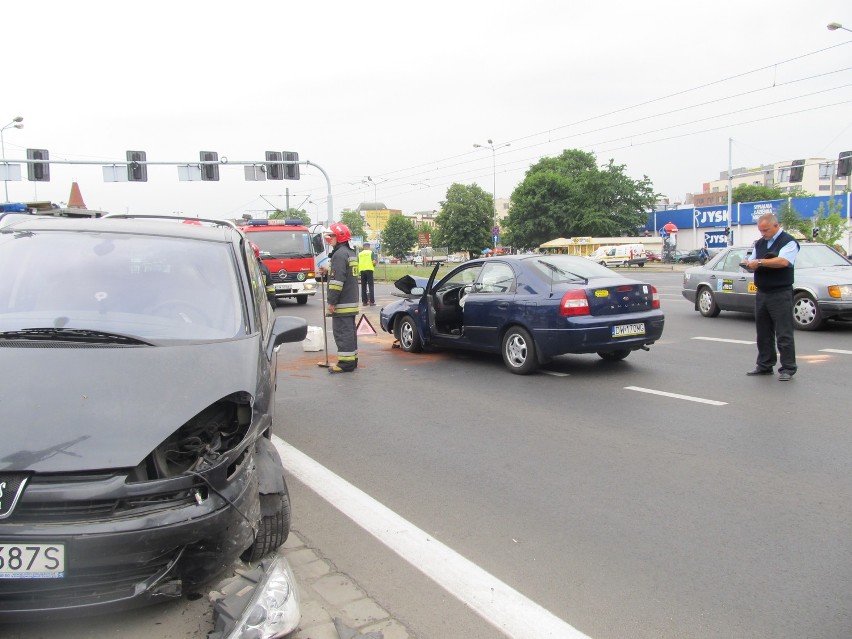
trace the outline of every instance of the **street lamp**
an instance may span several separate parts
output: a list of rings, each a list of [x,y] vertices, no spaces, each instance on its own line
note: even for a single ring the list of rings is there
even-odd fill
[[[494,230],[497,226],[497,214],[496,191],[496,150],[502,148],[510,146],[511,143],[505,143],[495,146],[492,140],[488,139],[486,145],[474,144],[474,148],[490,148],[492,152],[492,175],[493,179],[492,188],[493,206],[492,229],[492,233],[495,233],[494,238],[494,243],[495,249],[497,244],[496,234]]]
[[[317,224],[321,223],[320,222],[319,213],[319,204],[309,199],[307,204],[310,204],[314,206],[317,219]]]
[[[22,129],[24,125],[22,123],[24,117],[18,116],[0,129],[0,153],[2,153],[2,159],[4,167],[8,172],[8,165],[5,164],[5,145],[3,136],[3,132],[8,128]],[[9,202],[8,195],[8,179],[4,179],[5,201],[7,203]],[[6,174],[5,178],[9,178]]]
[[[845,27],[841,24],[836,22],[832,22],[827,25],[827,29],[833,31],[840,29],[841,30],[845,30],[851,32],[852,32],[850,29]]]

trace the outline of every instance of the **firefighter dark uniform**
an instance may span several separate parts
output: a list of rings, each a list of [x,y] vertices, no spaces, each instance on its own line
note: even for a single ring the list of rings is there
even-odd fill
[[[328,284],[328,301],[332,317],[332,331],[338,353],[338,360],[336,365],[329,368],[329,373],[351,372],[357,368],[358,358],[355,320],[359,307],[358,256],[348,243],[351,236],[347,226],[337,223],[332,225],[329,233],[334,235],[337,243],[330,255],[330,268]]]

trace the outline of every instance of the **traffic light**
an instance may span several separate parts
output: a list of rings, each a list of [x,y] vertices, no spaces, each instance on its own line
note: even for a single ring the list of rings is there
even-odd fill
[[[802,182],[805,162],[805,160],[793,160],[790,172],[789,183],[798,183]]]
[[[147,175],[146,152],[142,151],[126,151],[126,157],[128,162],[127,169],[127,175],[128,181],[134,181],[147,182]]]
[[[27,167],[28,181],[50,181],[50,177],[49,164],[45,163],[28,163]],[[27,149],[27,158],[31,160],[49,160],[49,154],[47,150],[41,149]]]
[[[847,151],[839,153],[836,174],[837,177],[848,177],[852,172],[852,151]]]
[[[201,177],[202,181],[219,181],[219,168],[218,164],[205,164],[201,166]],[[218,162],[218,153],[202,151],[200,154],[200,160],[204,162],[210,162],[214,161]]]
[[[281,164],[275,164],[271,163],[266,165],[266,177],[270,180],[283,180],[285,173],[285,165]],[[269,162],[281,162],[282,158],[282,152],[266,151],[266,160]]]
[[[300,171],[299,164],[284,164],[284,179],[293,180],[300,180]],[[296,152],[283,152],[283,158],[285,162],[299,162],[299,154]]]
[[[819,229],[815,227],[813,228],[812,229],[812,238],[815,239],[816,239],[819,233]]]

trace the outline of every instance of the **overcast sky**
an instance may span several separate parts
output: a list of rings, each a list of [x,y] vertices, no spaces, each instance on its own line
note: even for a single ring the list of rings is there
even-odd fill
[[[830,21],[852,28],[852,2],[846,0],[713,1],[619,0],[613,2],[465,0],[399,1],[179,1],[92,2],[39,0],[4,9],[0,115],[3,125],[20,114],[26,127],[4,131],[6,158],[25,158],[25,148],[48,148],[52,160],[124,161],[126,150],[145,150],[149,161],[194,161],[203,149],[237,161],[264,160],[266,150],[292,151],[323,168],[330,176],[335,213],[374,199],[407,212],[439,209],[450,183],[477,184],[490,194],[496,165],[496,197],[509,197],[532,163],[572,147],[594,152],[601,165],[611,158],[636,179],[648,175],[658,192],[678,202],[729,167],[729,138],[733,139],[731,162],[736,167],[811,157],[829,157],[852,148],[852,32],[825,28]],[[8,182],[9,199],[66,201],[76,179],[88,208],[121,213],[179,213],[226,219],[285,205],[285,188],[290,190],[290,204],[326,220],[327,182],[317,167],[301,167],[301,181],[248,182],[241,166],[222,166],[220,182],[180,182],[175,166],[150,166],[147,183],[105,183],[99,165],[52,165],[50,183]],[[491,138],[498,150],[473,148]]]

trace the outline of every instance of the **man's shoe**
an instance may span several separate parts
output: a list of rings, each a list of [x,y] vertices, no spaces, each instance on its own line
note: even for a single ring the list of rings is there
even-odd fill
[[[791,380],[793,375],[787,371],[783,371],[779,373],[779,381],[789,381]]]
[[[755,368],[755,369],[746,373],[747,376],[769,375],[773,374],[773,369],[769,368],[770,369]]]

